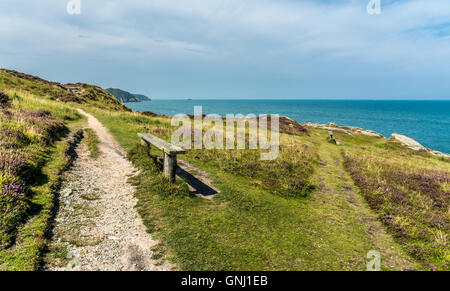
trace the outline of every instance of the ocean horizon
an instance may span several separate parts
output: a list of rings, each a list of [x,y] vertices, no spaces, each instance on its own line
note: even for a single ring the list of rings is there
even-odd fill
[[[136,103],[124,103],[134,111],[151,111],[155,113],[168,115],[183,114],[193,114],[194,106],[203,106],[203,114],[217,114],[223,116],[227,114],[277,114],[288,117],[300,123],[308,122],[321,123],[331,122],[343,126],[353,126],[375,131],[389,138],[393,132],[411,137],[426,147],[445,153],[450,153],[450,100],[348,100],[326,99],[317,100],[309,99],[183,99],[155,99],[155,100]]]

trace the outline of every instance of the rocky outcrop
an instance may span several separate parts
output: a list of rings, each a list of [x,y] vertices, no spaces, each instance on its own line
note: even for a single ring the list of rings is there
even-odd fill
[[[350,135],[356,134],[360,134],[382,138],[384,138],[384,136],[374,131],[364,129],[356,127],[348,126],[339,126],[331,122],[326,124],[310,123],[303,123],[302,125],[306,127],[318,128],[321,129],[328,130],[333,132],[337,132],[344,133]]]
[[[417,151],[426,152],[430,154],[442,157],[449,158],[450,156],[450,155],[436,151],[433,150],[425,147],[415,140],[411,138],[397,133],[393,133],[390,139],[394,139],[398,141],[402,144],[411,149]]]
[[[376,132],[356,127],[348,126],[339,126],[333,123],[322,124],[314,123],[303,123],[302,125],[306,127],[317,128],[327,130],[333,132],[337,132],[347,134],[349,135],[360,134],[382,138],[386,138],[384,136]],[[437,156],[446,158],[450,158],[450,155],[424,147],[420,143],[409,137],[395,133],[390,138],[396,140],[412,150],[424,152]]]
[[[280,126],[280,132],[284,133],[293,134],[307,134],[307,128],[296,121],[284,116],[280,116],[279,122]]]
[[[426,148],[419,143],[413,139],[409,137],[395,133],[393,133],[391,137],[391,138],[396,140],[408,147],[408,148],[419,151],[420,150],[425,150]]]

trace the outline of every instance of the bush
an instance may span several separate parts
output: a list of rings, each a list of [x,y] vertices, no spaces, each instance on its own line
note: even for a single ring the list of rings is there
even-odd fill
[[[23,187],[18,183],[9,179],[2,178],[3,181],[0,181],[0,213],[2,214],[0,218],[0,247],[3,247],[9,243],[11,239],[12,234],[23,217],[27,208],[27,201],[26,203]]]
[[[7,107],[9,103],[9,98],[8,94],[4,93],[5,92],[0,91],[0,107]]]

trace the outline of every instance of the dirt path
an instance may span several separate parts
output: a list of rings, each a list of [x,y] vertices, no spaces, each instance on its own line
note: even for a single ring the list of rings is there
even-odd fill
[[[385,230],[382,224],[378,221],[377,217],[371,210],[357,188],[354,184],[350,176],[345,170],[343,166],[343,160],[339,147],[331,144],[325,144],[320,147],[319,152],[321,163],[317,170],[316,177],[320,193],[316,196],[319,203],[328,203],[330,199],[339,200],[340,205],[344,204],[347,206],[335,210],[337,212],[345,210],[347,215],[354,216],[359,224],[363,225],[367,234],[369,235],[375,250],[379,251],[381,255],[381,262],[385,267],[396,270],[408,270],[417,269],[418,266],[409,257],[405,255],[401,248]]]
[[[66,181],[63,185],[60,197],[60,208],[56,217],[56,225],[54,229],[54,241],[51,247],[57,253],[47,267],[51,270],[168,270],[172,267],[168,264],[156,262],[151,259],[152,254],[151,249],[157,242],[147,233],[139,215],[134,207],[138,200],[132,196],[136,188],[127,183],[127,179],[138,172],[125,157],[125,151],[121,148],[103,125],[94,117],[81,110],[78,111],[88,118],[88,127],[94,130],[100,141],[99,148],[101,155],[96,159],[91,158],[86,145],[82,143],[77,150],[78,157],[72,169],[67,174]],[[58,249],[60,253],[58,259]]]

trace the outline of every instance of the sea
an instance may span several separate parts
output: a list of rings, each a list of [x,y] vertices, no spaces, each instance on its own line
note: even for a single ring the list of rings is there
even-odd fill
[[[390,137],[392,133],[397,133],[411,137],[426,147],[445,153],[450,153],[450,101],[393,101],[351,100],[154,100],[136,103],[126,103],[127,106],[136,111],[149,111],[160,114],[170,115],[194,113],[194,106],[202,106],[203,114],[217,114],[223,116],[227,114],[277,114],[291,118],[300,123],[306,122],[323,123],[331,122],[343,126],[354,126],[378,132],[386,137]]]

